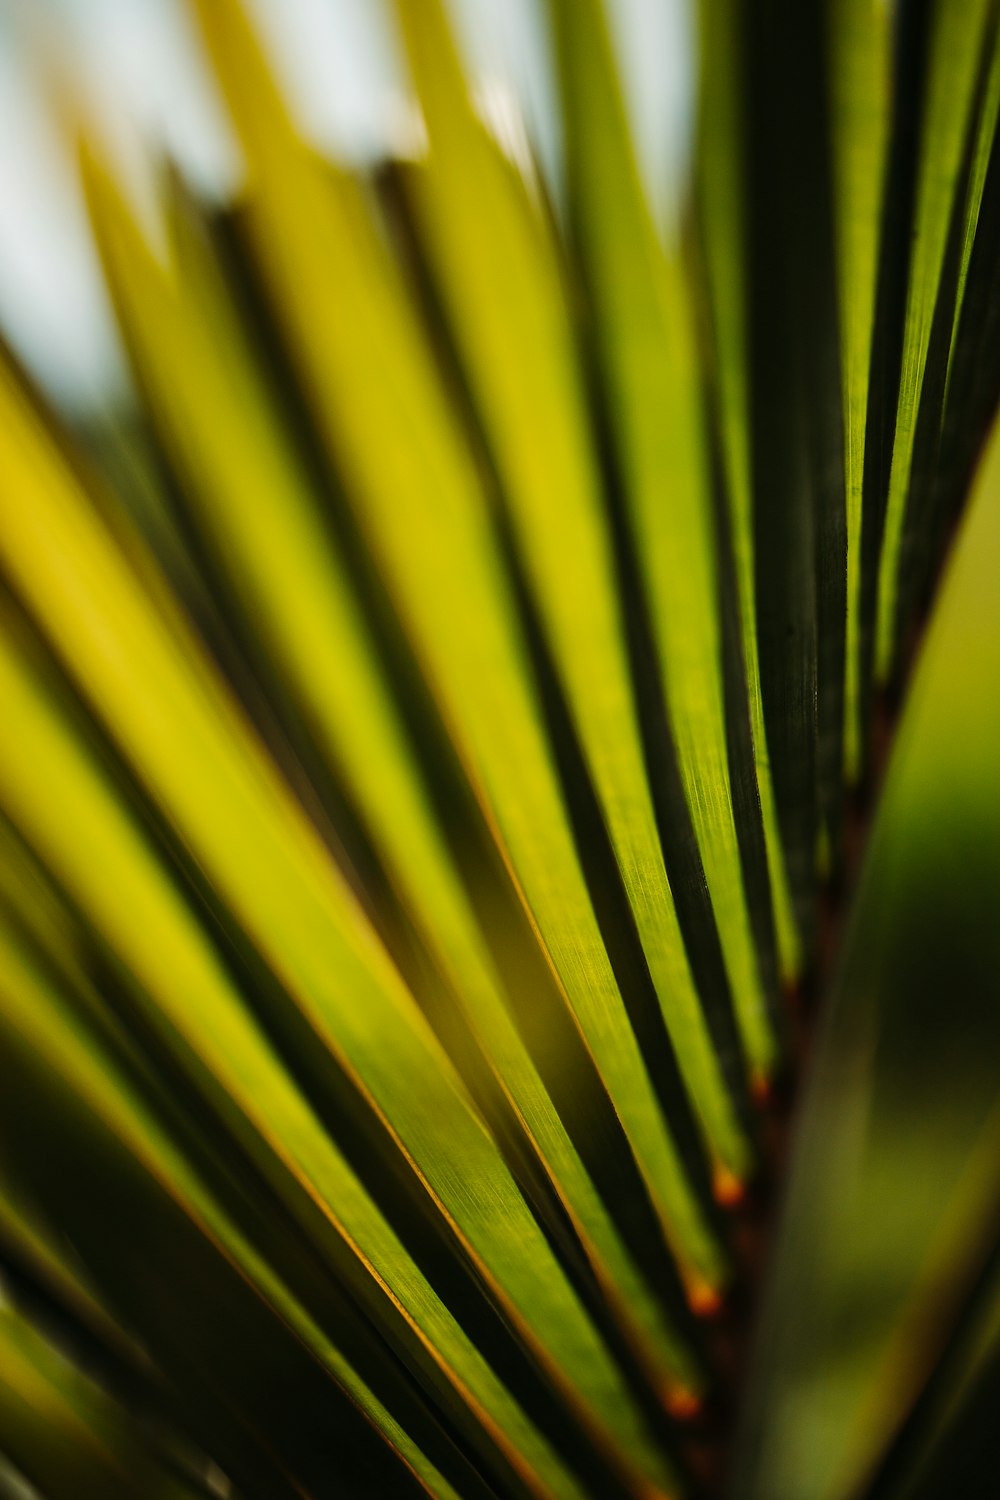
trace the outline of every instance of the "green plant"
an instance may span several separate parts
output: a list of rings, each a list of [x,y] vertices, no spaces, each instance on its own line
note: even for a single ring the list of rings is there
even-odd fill
[[[44,1497],[389,1495],[645,1497],[718,1492],[773,1499],[994,1494],[1000,1463],[989,1410],[996,1383],[1000,758],[1000,448],[993,441],[897,743],[858,890],[848,907],[915,643],[999,393],[1000,47],[996,4],[947,0],[703,0],[700,108],[690,200],[668,233],[657,227],[640,181],[600,0],[548,0],[561,91],[565,180],[558,202],[529,164],[513,165],[475,115],[440,0],[397,0],[430,149],[363,182],[302,144],[237,0],[194,5],[245,156],[246,188],[226,209],[205,207],[167,170],[158,175],[160,226],[148,238],[86,122],[79,153],[96,238],[140,395],[113,450],[61,427],[9,358],[0,371],[0,691],[6,714],[0,758],[0,1261],[9,1303],[0,1316],[0,1489],[28,1481]],[[791,1136],[792,1168],[777,1235],[770,1212]],[[789,1111],[811,1050],[805,1103]],[[764,1287],[750,1363],[746,1329]]]

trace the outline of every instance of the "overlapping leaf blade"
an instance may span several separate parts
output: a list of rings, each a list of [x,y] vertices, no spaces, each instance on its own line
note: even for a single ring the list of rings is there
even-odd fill
[[[396,14],[427,136],[417,158],[363,177],[322,159],[304,140],[238,0],[193,1],[246,169],[236,202],[206,207],[170,168],[152,178],[153,225],[136,213],[88,122],[80,157],[91,218],[138,391],[134,420],[155,466],[138,487],[124,460],[100,478],[5,357],[0,372],[0,691],[14,731],[0,743],[0,1270],[17,1294],[0,1330],[0,1450],[45,1490],[86,1493],[196,1494],[222,1470],[247,1496],[430,1493],[447,1497],[698,1495],[718,1481],[724,1446],[681,1424],[730,1394],[734,1348],[712,1322],[753,1262],[752,1204],[794,1037],[780,987],[823,976],[864,787],[881,764],[879,680],[899,676],[1000,387],[997,7],[770,0],[700,7],[702,86],[691,197],[658,225],[638,171],[605,5],[548,0],[564,147],[560,182],[545,182],[523,149],[510,160],[481,117],[441,0],[396,0]],[[963,599],[933,650],[891,787],[807,1117],[737,1464],[734,1493],[809,1496],[821,1482],[921,1495],[967,1433],[978,1444],[996,1361],[981,1314],[991,1283],[996,1127],[987,1103],[995,834],[990,710],[977,703],[969,641],[988,612],[989,525],[978,519]],[[946,962],[957,940],[970,1063],[961,1089],[929,1104],[947,1056]],[[814,1377],[815,1351],[864,1324]],[[863,1392],[873,1425],[850,1434]]]

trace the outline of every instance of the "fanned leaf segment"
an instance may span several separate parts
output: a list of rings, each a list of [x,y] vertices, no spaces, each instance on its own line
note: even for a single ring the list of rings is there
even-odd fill
[[[26,1482],[49,1500],[138,1496],[684,1497],[717,1487],[723,1472],[758,1194],[768,1180],[778,1097],[795,1074],[802,1005],[824,973],[823,926],[885,713],[878,684],[898,681],[1000,388],[997,6],[934,0],[730,0],[701,6],[700,97],[690,190],[669,228],[657,223],[639,167],[602,0],[547,0],[564,144],[559,188],[504,151],[478,115],[443,0],[397,0],[395,20],[426,129],[426,152],[362,180],[307,145],[239,0],[192,4],[244,159],[245,188],[225,210],[203,205],[169,169],[156,177],[159,222],[151,233],[85,120],[76,143],[91,222],[134,377],[130,465],[111,476],[92,443],[65,432],[8,356],[0,368],[0,1278],[0,1485]],[[837,1235],[805,1187],[838,1149],[822,1088],[795,1181],[804,1215],[786,1228],[735,1485],[739,1495],[812,1494],[783,1451],[784,1387],[803,1363],[795,1298],[816,1301],[815,1245]],[[926,1372],[888,1402],[871,1449],[837,1470],[886,1494],[915,1452],[906,1403],[937,1422],[937,1464],[976,1422],[996,1353],[980,1341],[951,1408]],[[928,752],[899,775],[863,907],[871,926],[885,880],[890,937],[869,940],[868,1019],[904,967],[908,908],[897,871],[924,871],[910,831],[932,799]],[[917,1235],[897,1261],[887,1331],[935,1257]],[[996,1192],[990,1173],[971,1170],[963,1223]],[[945,670],[923,697],[960,717]],[[990,719],[974,767],[1000,751]]]

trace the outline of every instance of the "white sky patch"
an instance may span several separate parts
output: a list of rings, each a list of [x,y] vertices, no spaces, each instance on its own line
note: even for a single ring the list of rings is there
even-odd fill
[[[385,0],[250,0],[250,9],[268,45],[272,60],[302,130],[311,140],[338,157],[356,161],[370,160],[384,153],[392,131],[402,128],[405,81]]]
[[[149,146],[168,151],[200,190],[221,195],[239,178],[239,156],[191,27],[184,0],[0,0],[0,325],[33,371],[58,399],[88,405],[120,388],[121,356],[69,153],[54,124],[32,64],[30,36],[39,29],[50,33],[112,141],[141,208]],[[388,151],[418,156],[425,142],[385,0],[248,0],[303,129],[318,146],[347,161],[366,162]],[[474,85],[475,100],[513,159],[528,161],[530,145],[558,193],[559,132],[551,53],[541,0],[448,0]],[[628,80],[627,95],[641,169],[658,213],[666,214],[687,157],[691,95],[689,0],[607,0],[616,49]]]
[[[116,338],[71,161],[46,112],[39,93],[9,51],[0,52],[0,321],[5,335],[35,373],[61,399],[91,400],[116,383],[121,367]]]
[[[689,0],[607,0],[611,31],[622,75],[629,81],[625,96],[640,172],[659,223],[670,222],[685,178],[690,150],[694,92],[693,29]]]

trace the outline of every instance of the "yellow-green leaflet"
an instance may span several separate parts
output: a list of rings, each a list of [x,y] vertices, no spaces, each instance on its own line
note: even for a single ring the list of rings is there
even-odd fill
[[[994,424],[925,642],[889,770],[834,994],[824,1054],[813,1076],[789,1187],[787,1226],[775,1266],[777,1293],[764,1318],[747,1416],[741,1494],[752,1500],[792,1493],[812,1497],[871,1493],[866,1477],[937,1358],[963,1296],[998,1243],[995,1209],[1000,1188],[1000,1124],[995,1065],[1000,1028],[995,1000],[1000,931],[994,919],[1000,892],[1000,800],[996,774],[1000,745],[1000,588],[1000,429]],[[888,1194],[898,1195],[892,1213],[883,1213]],[[778,1414],[772,1425],[759,1420],[763,1410]],[[844,1326],[864,1329],[845,1342]]]
[[[41,1268],[47,1283],[56,1285],[63,1300],[82,1310],[88,1324],[97,1325],[108,1342],[126,1342],[125,1337],[91,1291],[60,1257],[51,1236],[43,1233],[9,1192],[8,1185],[3,1179],[2,1160],[0,1160],[0,1233],[5,1244],[15,1246],[20,1257]],[[6,937],[8,924],[4,913],[0,912],[0,924]]]
[[[159,1472],[110,1398],[84,1378],[37,1333],[29,1322],[0,1304],[0,1457],[15,1465],[16,1471],[52,1500],[180,1500],[193,1494],[187,1486]]]
[[[660,1109],[608,959],[578,860],[515,608],[473,458],[444,394],[424,332],[356,181],[319,163],[297,139],[234,0],[197,8],[250,165],[247,214],[256,233],[258,254],[300,368],[318,425],[467,768],[496,826],[539,933],[551,957],[673,1244],[684,1247],[710,1285],[722,1275],[719,1253],[703,1224]],[[744,1167],[744,1149],[706,1087],[712,1148],[732,1171]]]
[[[571,1405],[574,1381],[589,1425],[617,1436],[632,1460],[659,1475],[663,1462],[644,1432],[615,1367],[585,1315],[451,1066],[318,836],[277,775],[179,619],[153,609],[139,580],[98,520],[9,376],[3,375],[0,402],[6,439],[0,459],[1,556],[8,573],[148,791],[307,1025],[313,1046],[326,1049],[392,1137],[428,1204],[490,1287],[491,1294]],[[44,784],[29,762],[22,765],[17,800],[42,797]],[[108,900],[77,868],[88,900]],[[85,858],[63,839],[63,858]],[[121,924],[123,911],[107,914]]]
[[[895,645],[894,635],[898,561],[916,426],[934,310],[953,205],[958,188],[991,0],[967,0],[961,4],[936,0],[928,45],[928,76],[921,123],[917,193],[910,263],[901,376],[882,554],[880,559],[876,646],[876,675],[883,682],[893,670]]]
[[[0,921],[0,1035],[12,1029],[44,1056],[64,1085],[106,1123],[144,1170],[152,1175],[208,1237],[217,1242],[262,1298],[269,1301],[336,1380],[437,1495],[448,1496],[448,1486],[366,1387],[333,1344],[312,1321],[206,1193],[181,1153],[177,1152],[149,1112],[133,1096],[75,1016],[67,997],[39,969],[13,929]],[[300,1147],[311,1127],[298,1128],[283,1108],[288,1085],[274,1087],[278,1069],[253,1081],[276,1126],[291,1125],[289,1141]],[[249,1051],[238,1022],[232,1027],[219,1026],[220,1055],[226,1044],[236,1049],[237,1061],[230,1074],[248,1076]],[[12,674],[25,669],[6,656],[0,664],[5,688],[36,690],[28,678],[17,684]],[[178,994],[182,1010],[198,990]],[[225,1022],[217,1004],[210,1011],[213,1023]],[[59,746],[40,747],[26,724],[32,747],[59,751]],[[142,872],[134,863],[131,871],[142,885]],[[389,1251],[399,1259],[402,1253],[398,1244]],[[344,1193],[363,1197],[357,1186]],[[169,950],[180,958],[182,949]],[[182,979],[191,972],[181,967]]]
[[[744,188],[736,144],[739,139],[742,88],[734,0],[698,0],[701,102],[698,113],[698,189],[706,272],[717,358],[716,378],[721,415],[721,438],[737,577],[743,646],[756,767],[781,976],[786,983],[795,979],[802,963],[801,942],[795,923],[777,815],[761,693],[756,617],[747,376],[747,315],[744,278],[745,240]]]
[[[989,70],[984,96],[976,130],[976,137],[966,198],[962,245],[949,352],[948,376],[950,380],[952,358],[955,349],[970,261],[982,200],[990,154],[1000,114],[1000,27],[994,21],[995,26]]]
[[[518,1110],[555,1188],[563,1195],[602,1282],[623,1292],[618,1311],[641,1344],[646,1337],[658,1383],[696,1385],[692,1364],[626,1253],[504,1007],[500,987],[470,904],[429,806],[396,709],[355,606],[349,579],[321,519],[320,503],[277,417],[204,243],[180,212],[173,217],[177,252],[172,270],[159,266],[105,172],[88,156],[86,169],[92,211],[121,319],[140,375],[162,424],[164,440],[198,501],[198,513],[270,658],[302,703],[330,766],[341,771],[362,806],[402,899],[415,920],[447,981],[461,998],[488,1058]]]
[[[679,764],[709,888],[751,1075],[765,1081],[776,1061],[775,1039],[767,1015],[744,889],[728,771],[715,543],[691,302],[678,247],[661,247],[639,180],[604,19],[597,3],[554,3],[565,83],[570,189],[575,196],[583,253],[596,306],[599,337],[637,548],[644,571]]]
[[[891,36],[888,9],[880,0],[830,0],[828,11],[831,81],[831,107],[844,420],[847,539],[847,625],[845,670],[844,761],[847,781],[854,783],[861,771],[860,598],[860,549],[865,437],[889,113]]]
[[[610,531],[560,269],[549,229],[515,173],[475,119],[440,6],[405,2],[398,7],[430,137],[428,165],[412,176],[417,206],[528,572],[563,678],[664,1015],[684,1063],[692,1096],[703,1100],[707,1120],[730,1162],[740,1149],[700,1011],[666,874],[643,759],[629,670]]]

